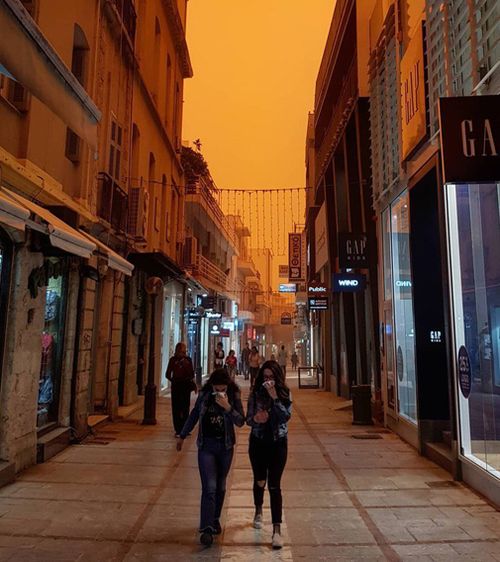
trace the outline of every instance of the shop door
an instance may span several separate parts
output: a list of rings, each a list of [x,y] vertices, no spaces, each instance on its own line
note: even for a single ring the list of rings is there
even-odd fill
[[[410,248],[413,289],[413,305],[415,328],[415,338],[417,405],[422,442],[441,440],[442,431],[450,429],[450,380],[446,345],[444,321],[444,296],[438,204],[437,172],[433,167],[410,191]]]

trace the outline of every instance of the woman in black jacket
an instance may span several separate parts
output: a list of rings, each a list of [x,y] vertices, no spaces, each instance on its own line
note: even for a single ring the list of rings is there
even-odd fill
[[[194,381],[194,370],[191,358],[187,356],[185,343],[179,342],[176,346],[174,356],[171,357],[167,366],[166,377],[171,383],[171,398],[173,422],[176,438],[179,435],[189,414],[191,392],[198,390]]]
[[[231,379],[226,369],[222,368],[214,371],[200,392],[195,405],[181,432],[177,442],[177,451],[182,449],[183,441],[199,421],[199,429],[197,441],[198,449],[198,462],[202,488],[200,515],[200,542],[208,547],[213,541],[213,534],[221,534],[220,517],[226,492],[226,480],[232,463],[235,441],[235,435],[234,426],[242,427],[245,421],[239,388]]]

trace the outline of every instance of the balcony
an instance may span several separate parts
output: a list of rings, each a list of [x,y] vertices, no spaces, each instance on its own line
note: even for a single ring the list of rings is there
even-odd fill
[[[202,215],[207,216],[223,238],[227,240],[232,247],[234,253],[238,254],[238,240],[233,226],[223,212],[217,199],[217,191],[214,185],[210,185],[209,181],[203,178],[199,178],[189,183],[186,187],[186,207],[187,213],[191,213],[191,218],[199,217]]]
[[[232,294],[237,293],[237,284],[223,271],[216,265],[199,253],[192,258],[192,263],[184,263],[184,268],[192,275],[203,285],[217,292],[222,292],[228,294]]]
[[[256,275],[256,270],[255,265],[252,259],[247,257],[242,258],[239,256],[237,263],[237,268],[243,275],[247,277],[251,277]]]
[[[122,27],[132,50],[133,50],[135,38],[137,17],[133,2],[132,0],[107,0],[108,5],[110,6],[113,13],[118,22]]]
[[[127,225],[127,210],[128,198],[126,193],[105,171],[98,174],[98,196],[97,213],[99,217],[111,225],[114,230],[118,232],[125,232]]]

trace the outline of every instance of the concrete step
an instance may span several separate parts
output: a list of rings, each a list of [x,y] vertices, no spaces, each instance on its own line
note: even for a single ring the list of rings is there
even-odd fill
[[[0,487],[7,485],[15,480],[15,464],[0,460]]]
[[[60,427],[62,428],[57,428],[42,436],[38,439],[37,448],[37,463],[43,463],[63,450],[70,444],[70,428],[66,427]]]
[[[447,445],[450,449],[452,445],[452,432],[448,430],[444,430],[443,432],[442,430],[442,437],[443,443]]]
[[[425,456],[449,472],[453,474],[453,457],[452,453],[451,448],[442,442],[436,442],[434,443],[426,443],[424,448],[424,452]]]

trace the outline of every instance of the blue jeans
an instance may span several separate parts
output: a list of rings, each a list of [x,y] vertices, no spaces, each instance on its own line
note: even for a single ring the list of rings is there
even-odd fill
[[[203,445],[198,451],[198,462],[202,488],[200,516],[200,531],[210,528],[214,529],[214,523],[218,521],[220,517],[224,501],[226,489],[226,481],[232,462],[234,449],[226,449],[224,440],[219,440],[212,438],[204,438]]]

